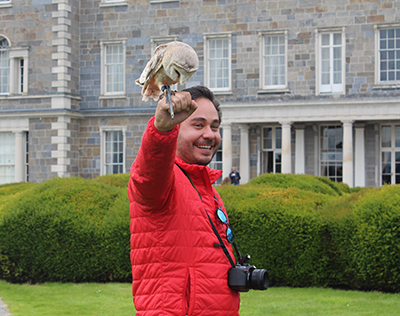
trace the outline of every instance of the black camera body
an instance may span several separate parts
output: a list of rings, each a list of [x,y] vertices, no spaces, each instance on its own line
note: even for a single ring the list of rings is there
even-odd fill
[[[228,270],[228,283],[229,287],[237,291],[242,292],[247,292],[251,289],[256,290],[264,290],[268,289],[269,285],[269,276],[268,272],[264,269],[258,269],[254,266],[250,265],[249,262],[250,257],[247,253],[240,262],[233,267]]]

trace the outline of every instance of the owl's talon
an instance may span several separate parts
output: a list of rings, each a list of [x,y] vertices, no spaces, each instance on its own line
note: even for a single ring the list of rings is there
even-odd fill
[[[172,93],[169,85],[163,85],[161,88],[162,92],[165,94],[166,98],[166,103],[168,103],[169,104],[171,119],[174,119],[174,115],[173,104],[171,98],[171,93],[174,94],[175,94],[173,91]]]

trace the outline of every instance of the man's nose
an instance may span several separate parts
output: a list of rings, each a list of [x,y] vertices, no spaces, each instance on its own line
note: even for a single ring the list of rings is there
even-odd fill
[[[204,129],[203,134],[203,138],[208,139],[213,139],[215,136],[213,131],[211,127],[212,126],[206,126]]]

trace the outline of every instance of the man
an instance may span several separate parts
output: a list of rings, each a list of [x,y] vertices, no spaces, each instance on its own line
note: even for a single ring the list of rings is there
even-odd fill
[[[209,89],[199,86],[172,95],[175,117],[171,119],[168,104],[163,100],[159,101],[153,118],[148,123],[137,158],[132,166],[128,192],[130,201],[131,231],[131,257],[133,281],[133,297],[138,316],[186,315],[191,316],[238,316],[240,300],[239,293],[228,287],[227,274],[231,265],[214,232],[208,217],[210,217],[229,252],[230,256],[234,257],[226,235],[228,225],[217,218],[216,211],[219,207],[226,213],[222,200],[212,185],[221,175],[221,171],[213,170],[207,167],[219,147],[221,140],[219,129],[221,120],[218,103]]]
[[[238,185],[241,178],[239,172],[236,171],[236,167],[232,167],[232,171],[229,175],[229,176],[231,180],[231,184],[236,185]]]

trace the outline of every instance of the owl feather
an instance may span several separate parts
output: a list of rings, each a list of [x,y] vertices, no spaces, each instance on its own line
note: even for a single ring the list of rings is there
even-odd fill
[[[151,58],[147,64],[140,77],[135,82],[142,87],[142,100],[147,101],[150,97],[157,101],[162,93],[162,86],[170,86],[177,83],[181,85],[185,83],[198,69],[199,63],[198,56],[192,47],[182,42],[174,41],[169,43],[160,45],[156,48]]]

